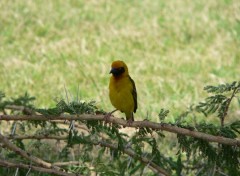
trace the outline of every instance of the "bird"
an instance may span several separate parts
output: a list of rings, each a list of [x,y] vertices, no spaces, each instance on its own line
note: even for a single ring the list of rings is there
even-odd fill
[[[130,124],[134,121],[134,117],[133,113],[136,113],[137,107],[138,109],[137,100],[137,92],[134,80],[130,77],[127,66],[124,61],[119,60],[115,60],[117,61],[113,61],[111,65],[111,69],[109,74],[113,74],[110,78],[109,87],[109,97],[112,105],[116,108],[114,111],[110,112],[110,115],[114,112],[118,110],[125,114],[126,118],[128,124]]]

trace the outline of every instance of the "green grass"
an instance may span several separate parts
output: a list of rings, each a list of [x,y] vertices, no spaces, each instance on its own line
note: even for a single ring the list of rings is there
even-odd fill
[[[56,97],[65,97],[64,84],[74,98],[78,93],[83,100],[96,100],[98,106],[109,112],[113,109],[108,98],[108,86],[110,65],[113,60],[120,59],[125,61],[129,67],[131,76],[135,81],[138,93],[139,108],[136,115],[137,119],[143,119],[148,115],[154,119],[162,108],[170,109],[169,121],[187,108],[190,104],[198,102],[204,99],[206,95],[203,91],[203,86],[239,80],[240,56],[240,17],[239,13],[240,5],[239,0],[212,0],[192,1],[188,0],[178,1],[155,1],[147,0],[139,1],[135,0],[130,2],[118,0],[114,1],[95,0],[85,1],[70,0],[64,1],[24,0],[22,1],[0,1],[0,89],[10,97],[22,94],[26,91],[37,97],[36,106],[45,107],[53,105]]]

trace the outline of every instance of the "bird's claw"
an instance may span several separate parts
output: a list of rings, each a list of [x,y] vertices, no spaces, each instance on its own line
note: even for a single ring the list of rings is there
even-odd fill
[[[134,120],[130,119],[128,120],[127,121],[126,126],[131,126],[133,122],[133,121]]]
[[[109,123],[110,122],[110,118],[115,111],[117,111],[117,109],[114,110],[104,115],[104,117],[105,123]]]
[[[111,112],[109,113],[108,113],[105,115],[104,116],[105,123],[106,123],[110,122],[110,118],[112,114]]]

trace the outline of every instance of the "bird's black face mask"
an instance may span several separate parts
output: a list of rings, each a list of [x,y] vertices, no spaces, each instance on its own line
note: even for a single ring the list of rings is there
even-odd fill
[[[118,68],[112,68],[110,72],[110,75],[112,72],[113,76],[115,76],[116,77],[121,75],[121,74],[125,72],[125,71],[124,67],[120,67]]]

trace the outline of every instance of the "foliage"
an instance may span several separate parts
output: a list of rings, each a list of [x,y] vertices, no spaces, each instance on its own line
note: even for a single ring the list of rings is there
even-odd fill
[[[214,145],[205,141],[198,139],[181,135],[177,135],[180,146],[179,153],[186,153],[188,164],[193,166],[189,168],[185,171],[192,170],[196,164],[198,166],[195,174],[202,175],[209,175],[213,174],[220,175],[225,172],[228,175],[240,175],[239,166],[239,161],[240,151],[239,147],[222,145],[223,144]],[[210,93],[215,94],[206,98],[205,102],[201,102],[185,114],[185,118],[195,111],[200,112],[204,114],[206,118],[213,113],[217,113],[217,115],[220,119],[221,125],[211,124],[204,122],[195,125],[192,129],[196,129],[198,131],[217,136],[223,136],[229,138],[239,138],[240,121],[238,120],[224,125],[224,121],[228,113],[229,107],[232,102],[233,98],[238,98],[237,95],[240,91],[240,82],[234,82],[230,84],[223,84],[216,86],[207,86],[203,89]],[[181,127],[189,128],[189,125],[181,125]]]
[[[240,151],[239,147],[212,143],[199,139],[183,135],[177,134],[177,142],[171,149],[177,151],[174,155],[167,153],[162,150],[162,141],[167,140],[168,136],[161,131],[157,131],[150,128],[140,128],[136,130],[132,130],[130,134],[119,125],[112,124],[108,124],[95,120],[87,120],[71,121],[71,123],[61,123],[57,121],[40,121],[16,121],[6,128],[3,134],[11,133],[11,136],[23,136],[26,134],[34,136],[58,136],[56,137],[67,136],[65,142],[58,139],[47,142],[47,140],[37,140],[31,139],[28,143],[25,139],[12,140],[13,143],[20,148],[32,154],[52,163],[57,162],[78,161],[77,165],[67,165],[62,167],[70,172],[87,175],[94,173],[101,175],[155,175],[156,173],[147,166],[154,164],[173,175],[240,175],[239,166]],[[234,139],[238,138],[240,134],[240,121],[238,120],[229,123],[225,123],[229,114],[229,107],[237,97],[240,91],[240,82],[234,82],[230,84],[224,84],[217,86],[208,86],[204,89],[213,95],[206,98],[205,102],[200,102],[197,106],[192,106],[188,111],[183,112],[172,126],[176,126],[217,136],[222,136]],[[34,107],[34,102],[35,98],[30,96],[26,93],[22,96],[15,98],[7,99],[2,91],[0,94],[0,105],[2,114],[24,114],[24,111],[19,111],[19,109],[8,109],[10,105],[23,106],[32,110],[36,113],[48,116],[66,114],[74,115],[87,114],[95,115],[100,113],[105,114],[103,110],[97,108],[94,101],[73,101],[71,102],[63,100],[58,101],[55,107],[44,109]],[[192,124],[187,122],[192,115],[199,115],[202,113],[207,117],[216,112],[222,123],[216,124],[204,122]],[[30,164],[28,160],[22,158],[17,154],[3,147],[0,152],[0,160],[3,158],[12,161]],[[161,109],[159,115],[163,125],[170,110]],[[0,174],[5,175],[13,174],[17,170],[0,167]],[[26,174],[28,171],[19,168],[19,174]],[[47,175],[44,173],[39,173],[31,171],[35,175]],[[4,127],[4,122],[0,121],[0,127]],[[142,160],[147,159],[147,163]]]
[[[207,98],[205,102],[201,102],[196,108],[197,111],[204,113],[205,116],[216,112],[218,113],[217,115],[221,120],[221,125],[223,126],[225,116],[226,117],[228,110],[230,104],[236,93],[237,94],[239,92],[240,82],[236,82],[236,81],[231,84],[222,84],[218,86],[208,86],[203,89],[210,93],[214,93],[214,95]],[[229,94],[230,92],[230,96],[228,98],[227,94]]]

